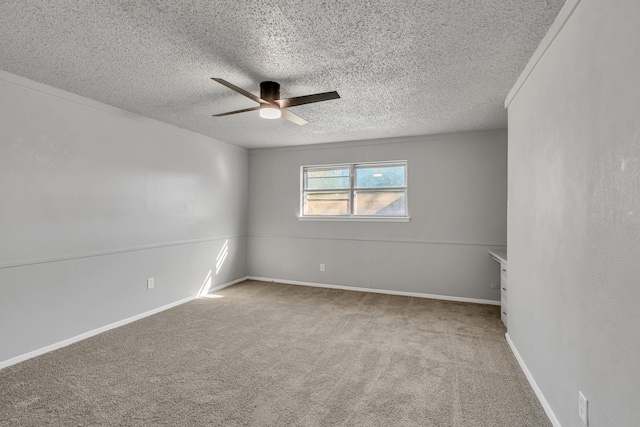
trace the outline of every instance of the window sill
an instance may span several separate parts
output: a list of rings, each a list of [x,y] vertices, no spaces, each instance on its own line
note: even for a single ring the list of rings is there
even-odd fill
[[[298,221],[318,221],[333,222],[337,221],[356,222],[395,222],[393,223],[409,222],[411,217],[375,217],[357,216],[359,217],[351,216],[298,216]]]

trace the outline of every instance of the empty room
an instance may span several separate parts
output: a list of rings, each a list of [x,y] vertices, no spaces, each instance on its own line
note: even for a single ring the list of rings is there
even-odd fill
[[[640,421],[640,4],[639,0],[498,0],[326,1],[10,0],[0,2],[0,426],[230,426],[635,427]]]

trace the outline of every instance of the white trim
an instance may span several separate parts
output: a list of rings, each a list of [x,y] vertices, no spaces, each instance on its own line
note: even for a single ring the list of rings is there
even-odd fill
[[[308,282],[269,278],[252,276],[248,276],[246,279],[267,282],[272,282],[313,287],[336,289],[350,291],[377,293],[383,294],[405,296],[451,301],[473,303],[489,305],[500,305],[502,301],[489,300],[461,297],[430,294],[400,291],[369,288],[356,287]]]
[[[369,166],[387,165],[391,166],[396,165],[402,165],[406,166],[408,162],[407,160],[382,160],[380,161],[352,162],[323,164],[302,165],[300,170],[307,169],[326,169],[349,168],[353,167],[355,168],[362,165]],[[406,176],[404,181],[407,181]]]
[[[294,239],[323,240],[348,241],[365,242],[397,243],[418,244],[441,245],[453,245],[478,246],[496,248],[506,248],[507,247],[505,243],[464,242],[460,241],[445,241],[410,239],[394,239],[372,238],[359,238],[337,237],[311,236],[302,236],[268,233],[249,233],[247,237]]]
[[[189,138],[204,139],[210,142],[216,142],[245,152],[249,152],[247,148],[216,139],[212,137],[181,128],[116,107],[57,88],[20,76],[1,70],[0,71],[0,80],[8,83],[38,92],[70,102],[119,116],[128,118],[144,124],[182,135]]]
[[[508,108],[511,103],[537,66],[562,30],[582,0],[566,0],[565,4],[559,13],[554,22],[530,59],[520,76],[507,96],[505,100],[505,108]]]
[[[139,314],[98,328],[67,339],[41,348],[12,358],[4,361],[0,361],[0,370],[7,367],[64,347],[102,333],[166,310],[193,300],[198,298],[197,294]],[[248,277],[241,278],[218,286],[208,291],[208,293],[212,293],[248,279]]]
[[[551,422],[554,427],[561,427],[561,425],[554,413],[552,409],[535,380],[515,346],[508,333],[506,333],[505,336],[507,341],[519,364],[531,386],[539,400],[545,412],[549,418]]]
[[[154,249],[177,246],[209,242],[220,240],[245,238],[249,235],[240,235],[206,238],[169,242],[147,245],[137,246],[126,248],[121,248],[103,251],[89,252],[81,254],[68,255],[55,257],[35,259],[19,261],[0,262],[0,269],[19,267],[38,264],[57,262],[116,254],[139,251]]]
[[[410,222],[410,217],[394,217],[372,216],[373,217],[365,216],[298,216],[298,221],[323,221],[330,222],[334,221],[359,222]]]
[[[234,285],[241,282],[248,280],[248,276],[244,276],[244,277],[225,283],[226,284],[219,285],[211,289],[207,292],[207,294],[211,294],[212,293],[223,289]]]

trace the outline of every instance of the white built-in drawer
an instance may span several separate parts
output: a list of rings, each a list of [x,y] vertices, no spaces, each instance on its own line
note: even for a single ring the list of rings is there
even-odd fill
[[[500,264],[501,272],[501,318],[506,327],[507,325],[507,313],[508,299],[508,295],[507,288],[508,290],[507,281],[507,268],[506,264],[502,263]]]

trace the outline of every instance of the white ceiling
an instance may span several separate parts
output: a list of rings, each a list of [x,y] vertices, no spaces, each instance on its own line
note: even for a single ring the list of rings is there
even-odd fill
[[[499,128],[508,125],[503,101],[566,0],[270,0],[150,0],[87,1],[83,0],[1,0],[0,5],[0,69],[136,113],[247,148],[294,145]],[[209,78],[218,76],[259,96],[259,82],[273,79],[281,84],[281,98],[337,90],[342,99],[295,107],[290,110],[310,122],[303,127],[284,120],[261,120],[256,111],[216,119],[210,115],[257,105],[253,102],[213,81]]]

